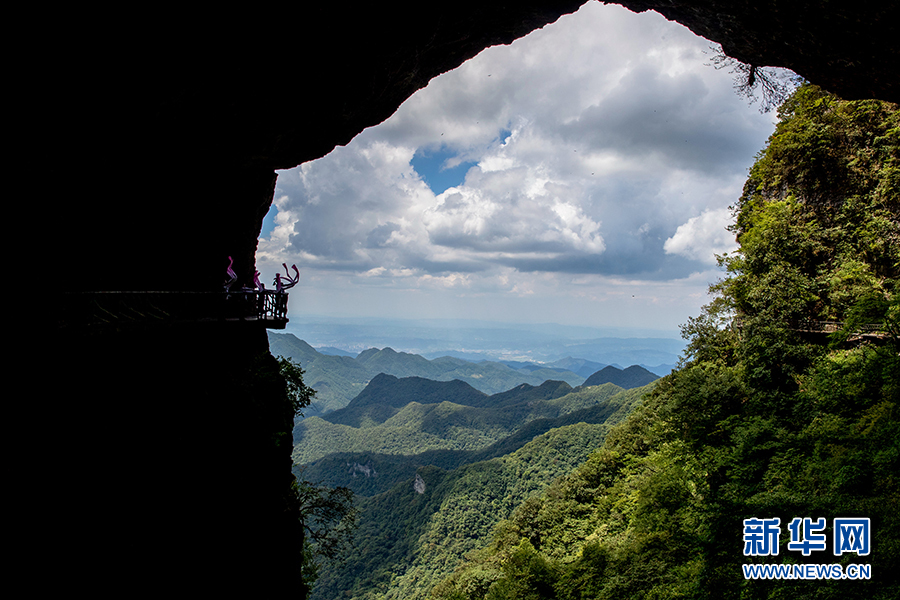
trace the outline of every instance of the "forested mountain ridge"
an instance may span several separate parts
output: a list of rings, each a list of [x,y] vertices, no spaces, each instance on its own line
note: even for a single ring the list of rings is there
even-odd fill
[[[489,396],[485,395],[462,382],[437,382],[416,378],[398,378],[382,374],[375,378],[363,392],[346,407],[322,416],[304,419],[295,425],[293,459],[296,464],[306,464],[333,453],[360,452],[393,455],[413,455],[435,450],[476,451],[502,440],[535,419],[554,419],[570,413],[600,405],[621,390],[618,386],[607,384],[576,391],[564,382],[548,381],[537,387],[523,384],[505,392]]]
[[[626,389],[630,389],[644,386],[659,378],[658,376],[644,368],[637,365],[633,365],[623,370],[615,368],[614,366],[608,366],[589,376],[582,385],[587,386],[600,385],[604,383],[612,383]]]
[[[449,600],[644,598],[774,599],[783,597],[888,599],[900,597],[900,412],[900,288],[900,115],[896,105],[875,101],[844,102],[807,84],[781,107],[776,131],[758,157],[735,209],[738,251],[722,259],[728,275],[712,288],[714,300],[682,329],[690,343],[679,369],[660,380],[641,406],[607,436],[601,450],[541,496],[525,501],[494,531],[492,545],[472,555],[433,591],[433,598]],[[746,579],[743,564],[801,564],[870,565],[869,579]],[[835,518],[869,519],[870,551],[864,553],[857,537],[847,552],[833,551]],[[802,538],[787,527],[795,518],[825,519],[826,549],[804,553],[787,545]],[[753,552],[744,519],[777,519],[782,524],[773,552]],[[837,321],[840,331],[829,336],[814,321]]]
[[[332,423],[349,425],[356,427],[382,423],[410,403],[427,404],[438,404],[442,402],[449,402],[465,406],[480,406],[483,399],[489,396],[458,380],[443,382],[417,377],[407,377],[401,378],[381,373],[373,378],[364,389],[343,408],[326,414],[321,417]]]
[[[632,406],[644,391],[625,393],[612,383],[578,390],[557,398],[549,399],[544,414],[558,414],[559,416],[534,418],[521,424],[510,434],[489,445],[473,450],[438,449],[410,454],[388,454],[365,450],[373,438],[365,437],[355,443],[356,451],[335,451],[303,464],[300,470],[303,478],[330,486],[343,486],[351,489],[357,494],[369,496],[386,491],[398,483],[411,478],[418,468],[431,465],[450,471],[463,465],[491,459],[514,452],[536,437],[554,429],[579,423],[596,424],[606,423],[614,415],[616,420],[624,416],[623,408]]]
[[[415,456],[333,455],[323,461],[337,468],[358,465],[357,479],[369,481],[362,469],[381,470],[377,475],[400,483],[369,498],[357,496],[360,520],[353,551],[342,566],[325,566],[311,596],[317,600],[336,597],[426,599],[432,586],[448,575],[464,554],[483,545],[490,530],[521,501],[545,488],[553,479],[573,469],[601,444],[608,430],[627,415],[650,388],[623,390],[607,383],[548,400],[562,407],[568,397],[573,408],[594,403],[592,408],[578,408],[557,419],[535,419],[525,424],[512,436],[479,451],[466,453],[434,452]],[[406,476],[393,479],[392,469],[406,470]],[[304,476],[321,472],[313,466]]]

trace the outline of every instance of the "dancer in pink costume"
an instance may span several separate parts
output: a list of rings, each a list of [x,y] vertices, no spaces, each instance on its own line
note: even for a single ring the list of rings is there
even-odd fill
[[[233,269],[233,260],[231,256],[228,256],[229,264],[227,268],[226,273],[227,280],[224,285],[225,291],[230,291],[231,287],[237,279],[237,276]]]
[[[287,275],[283,278],[280,274],[276,274],[275,281],[276,289],[278,292],[282,292],[295,286],[299,281],[300,276],[299,271],[295,264],[292,267],[295,273],[295,277],[291,277],[286,263],[282,263]]]

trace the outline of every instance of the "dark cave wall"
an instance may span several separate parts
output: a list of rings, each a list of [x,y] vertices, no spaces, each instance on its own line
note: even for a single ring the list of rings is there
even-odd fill
[[[875,0],[843,1],[815,0],[762,0],[751,2],[724,0],[614,0],[635,12],[653,10],[688,27],[698,35],[721,44],[726,54],[750,65],[787,67],[816,84],[846,99],[877,98],[894,102],[900,101],[900,72],[896,66],[900,61],[898,46],[900,13],[896,2]]]
[[[59,38],[59,66],[51,75],[41,71],[47,120],[44,193],[54,193],[51,247],[61,271],[55,302],[67,303],[66,292],[92,290],[220,290],[229,254],[243,283],[252,277],[258,232],[272,199],[276,170],[318,158],[391,115],[409,95],[490,45],[507,43],[580,7],[582,0],[502,3],[463,1],[450,4],[367,4],[356,10],[335,4],[271,11],[205,14],[147,13],[141,28],[88,25],[68,28]],[[261,383],[251,365],[268,350],[264,330],[254,324],[156,325],[138,323],[97,329],[69,324],[56,332],[64,367],[54,377],[48,394],[61,404],[54,439],[64,451],[58,484],[74,517],[63,540],[76,587],[90,587],[99,577],[111,591],[166,587],[180,579],[207,595],[267,585],[275,589],[296,589],[295,523],[284,509],[291,448],[283,443],[284,407],[275,389]],[[655,9],[717,42],[746,63],[789,66],[809,79],[848,98],[873,96],[898,101],[896,3],[691,0],[659,2],[631,0],[620,3],[636,11]],[[294,294],[290,307],[302,310],[302,295]]]
[[[50,507],[37,521],[49,520],[51,534],[43,537],[53,581],[71,590],[86,589],[95,597],[170,596],[174,588],[191,597],[267,598],[298,589],[297,567],[301,560],[298,522],[290,507],[292,414],[279,381],[272,376],[278,365],[269,353],[266,331],[252,323],[179,324],[152,327],[133,325],[54,341],[54,348],[67,352],[53,374],[59,384],[59,408],[53,413],[52,459],[39,476],[49,482]]]

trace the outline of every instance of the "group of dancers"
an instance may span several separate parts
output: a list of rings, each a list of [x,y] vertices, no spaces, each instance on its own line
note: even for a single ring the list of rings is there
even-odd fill
[[[293,287],[299,282],[300,276],[299,271],[295,264],[291,266],[296,276],[291,276],[286,263],[282,263],[286,273],[284,277],[277,273],[275,277],[274,282],[276,292],[283,292]],[[233,269],[233,258],[228,256],[229,264],[226,270],[226,280],[224,284],[225,291],[229,292],[237,279],[237,275]],[[254,272],[253,282],[254,288],[245,285],[241,290],[245,292],[258,291],[262,292],[266,290],[264,285],[259,278],[260,274],[258,270]]]

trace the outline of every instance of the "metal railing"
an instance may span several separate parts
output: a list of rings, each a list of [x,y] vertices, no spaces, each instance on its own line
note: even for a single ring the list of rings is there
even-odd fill
[[[282,319],[287,320],[287,308],[288,294],[285,292],[280,292],[268,290],[257,293],[257,318],[262,319]]]
[[[58,311],[60,327],[79,325],[92,326],[173,322],[227,321],[257,321],[269,328],[283,329],[288,320],[287,315],[288,293],[271,290],[240,290],[232,292],[114,291],[65,293],[61,295]]]

